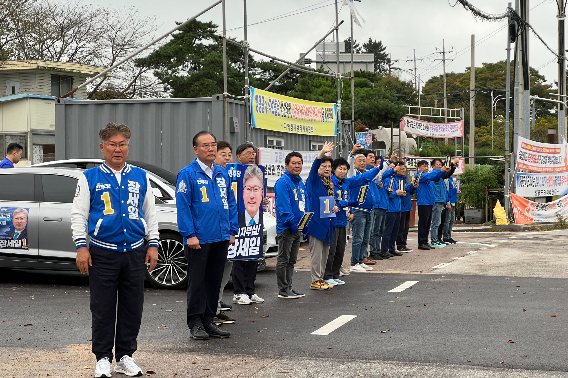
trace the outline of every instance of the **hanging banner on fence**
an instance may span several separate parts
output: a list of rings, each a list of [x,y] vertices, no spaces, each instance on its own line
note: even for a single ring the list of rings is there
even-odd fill
[[[419,160],[424,160],[428,161],[430,170],[431,171],[430,163],[434,157],[423,157],[410,155],[406,154],[404,158],[407,164],[407,168],[417,168],[417,164]],[[459,164],[454,172],[454,175],[460,175],[464,173],[465,169],[465,159],[463,158],[459,158]],[[444,158],[441,159],[444,160]]]
[[[280,95],[255,88],[251,88],[251,117],[252,127],[257,128],[282,132],[309,135],[334,136],[337,135],[337,105],[332,103],[322,103],[303,100]]]
[[[401,127],[402,131],[416,135],[437,138],[444,138],[463,137],[464,133],[464,120],[448,123],[433,123],[415,119],[410,117],[403,117],[401,120]]]
[[[263,256],[263,205],[264,193],[266,193],[265,180],[265,167],[257,165],[227,164],[227,170],[232,183],[230,189],[234,191],[237,203],[237,207],[239,227],[239,232],[235,239],[235,243],[229,246],[228,259],[232,261],[239,260],[250,260],[257,259]]]
[[[516,190],[516,194],[523,197],[533,197],[556,196],[554,195],[562,196],[568,194],[568,172],[553,174],[531,173],[517,173]]]
[[[28,249],[27,230],[29,208],[3,207],[0,210],[0,249]]]
[[[546,203],[540,203],[534,202],[510,192],[512,202],[514,215],[516,224],[525,224],[547,222],[557,222],[559,217],[566,219],[568,215],[568,196],[565,196],[555,201]]]
[[[535,172],[545,173],[564,172],[568,171],[568,167],[567,144],[551,144],[535,142],[519,136],[518,139],[517,169],[527,170]]]
[[[273,188],[275,183],[284,173],[286,169],[285,166],[285,156],[292,151],[288,150],[279,150],[268,148],[258,148],[258,162],[266,168],[267,186]],[[302,155],[303,161],[303,167],[300,176],[305,182],[309,174],[312,165],[319,153],[319,151],[298,151]]]
[[[368,132],[357,132],[355,133],[356,139],[356,143],[361,145],[363,149],[371,149],[372,147],[372,133]]]

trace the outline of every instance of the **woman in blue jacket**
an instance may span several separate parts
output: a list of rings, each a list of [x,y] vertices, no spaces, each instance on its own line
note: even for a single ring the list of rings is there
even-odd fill
[[[326,290],[332,287],[323,280],[329,249],[333,235],[334,223],[333,218],[324,216],[320,211],[320,197],[330,197],[334,198],[334,186],[331,180],[331,168],[333,159],[325,154],[332,151],[334,147],[333,142],[326,142],[324,146],[313,163],[306,183],[307,199],[306,203],[308,211],[313,213],[312,219],[308,225],[309,242],[311,261],[311,284],[310,288],[316,290]],[[335,198],[329,203],[325,204],[330,211],[336,213],[340,210],[335,204]]]

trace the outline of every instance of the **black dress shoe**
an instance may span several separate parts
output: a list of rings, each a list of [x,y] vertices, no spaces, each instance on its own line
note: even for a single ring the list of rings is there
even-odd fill
[[[370,253],[370,258],[374,260],[383,260],[383,258],[380,254],[372,253],[371,255]]]
[[[403,254],[396,251],[390,251],[389,253],[393,255],[394,256],[403,256]]]
[[[208,333],[206,332],[204,327],[200,324],[196,324],[190,331],[191,337],[196,340],[208,340],[210,337]]]
[[[435,248],[433,245],[429,244],[428,245],[429,249],[434,250]]]
[[[426,244],[420,244],[418,247],[419,250],[430,250],[430,247]]]
[[[204,326],[204,328],[209,337],[222,338],[226,338],[230,337],[230,332],[224,331],[223,331],[217,327],[214,323],[211,323],[211,324]]]
[[[388,253],[385,254],[382,254],[380,255],[382,259],[388,259],[393,256]]]
[[[232,306],[221,301],[220,302],[220,308],[221,306],[220,310],[223,311],[232,310]]]

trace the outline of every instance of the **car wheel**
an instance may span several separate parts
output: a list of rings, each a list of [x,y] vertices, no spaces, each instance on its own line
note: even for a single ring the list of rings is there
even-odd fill
[[[146,271],[146,278],[153,287],[164,289],[181,289],[187,287],[188,276],[187,269],[188,266],[185,257],[183,244],[181,235],[169,232],[160,234],[158,253],[158,261],[155,269],[151,272]]]

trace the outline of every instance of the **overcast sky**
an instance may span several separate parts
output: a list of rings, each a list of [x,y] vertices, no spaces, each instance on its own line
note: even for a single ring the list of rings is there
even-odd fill
[[[413,69],[413,53],[416,49],[417,71],[423,82],[432,76],[441,75],[443,71],[440,59],[443,39],[447,50],[447,72],[462,72],[471,65],[470,43],[472,33],[476,37],[475,64],[478,68],[485,62],[495,62],[506,59],[506,21],[492,22],[476,20],[471,13],[458,4],[452,7],[457,0],[363,0],[355,5],[366,21],[362,28],[354,26],[354,39],[362,42],[369,38],[382,41],[397,66],[403,69]],[[308,49],[330,29],[335,21],[335,0],[247,0],[250,47],[289,60],[297,59],[300,53]],[[160,35],[175,26],[173,21],[183,21],[213,4],[214,0],[121,0],[121,6],[138,8],[141,14],[156,17]],[[530,0],[529,22],[553,50],[557,50],[558,41],[557,10],[556,0]],[[550,83],[557,80],[558,67],[554,55],[531,33],[530,42],[530,65],[540,71]],[[227,22],[228,36],[243,39],[243,0],[227,0]],[[486,13],[501,14],[506,8],[509,0],[468,0],[474,5]],[[340,28],[339,36],[340,42],[350,35],[348,7],[339,0],[340,20],[345,20],[345,24]],[[222,26],[222,9],[220,5],[199,17],[199,21],[212,21]],[[116,0],[91,0],[92,4],[113,8]],[[402,78],[412,81],[412,76],[405,74]],[[280,16],[281,18],[265,22],[261,22]],[[315,59],[315,52],[307,56]]]

